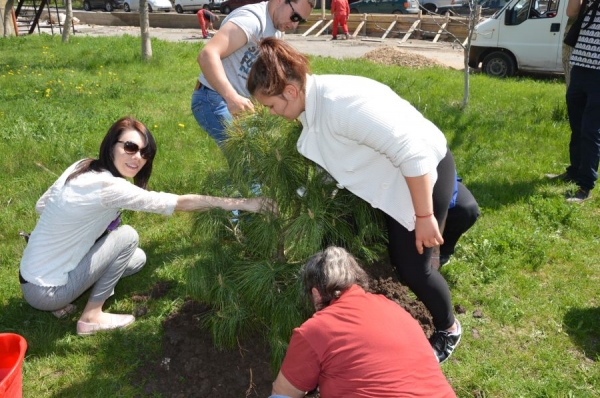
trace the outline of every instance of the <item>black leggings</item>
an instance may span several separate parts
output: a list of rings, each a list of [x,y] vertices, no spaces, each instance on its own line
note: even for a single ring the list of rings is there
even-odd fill
[[[431,267],[432,248],[425,248],[423,254],[419,254],[416,247],[416,240],[415,231],[409,231],[386,213],[386,218],[388,230],[388,249],[391,263],[395,268],[401,281],[409,287],[424,304],[431,313],[436,330],[446,330],[454,324],[454,316],[449,288],[443,276],[436,270]],[[455,177],[455,166],[453,157],[449,149],[447,153],[437,167],[438,178],[433,188],[433,206],[434,214],[441,229],[447,215],[449,205],[453,194]]]
[[[454,254],[457,243],[461,236],[473,226],[480,214],[480,209],[475,199],[470,191],[460,182],[458,182],[458,192],[455,206],[448,210],[445,226],[443,233],[444,244],[440,248],[440,256],[449,256]]]

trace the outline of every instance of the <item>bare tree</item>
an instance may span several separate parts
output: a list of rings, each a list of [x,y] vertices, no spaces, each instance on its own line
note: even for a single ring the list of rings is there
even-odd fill
[[[463,48],[464,52],[464,93],[462,105],[463,110],[467,106],[469,95],[469,67],[468,62],[472,36],[475,27],[479,21],[481,16],[481,7],[476,0],[467,0],[469,7],[469,15],[467,19],[467,36],[464,41],[449,31],[445,29],[445,26],[436,21],[435,23],[439,26],[440,30],[444,30],[446,34],[453,38],[453,43],[456,43]],[[428,13],[432,15],[440,15],[433,12]]]
[[[149,31],[149,14],[148,9],[147,0],[140,0],[140,23],[141,35],[142,57],[145,60],[150,60],[152,57],[152,49]]]
[[[66,17],[63,26],[62,37],[62,41],[63,43],[67,43],[69,42],[71,27],[72,29],[73,19],[72,0],[66,0],[65,3],[66,13]]]

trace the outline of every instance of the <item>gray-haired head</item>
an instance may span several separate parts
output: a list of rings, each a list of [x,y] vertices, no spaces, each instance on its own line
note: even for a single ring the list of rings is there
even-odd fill
[[[312,289],[315,287],[321,296],[321,303],[318,309],[325,307],[334,299],[339,298],[344,291],[350,288],[354,283],[366,290],[368,289],[368,276],[351,254],[341,247],[331,246],[325,250],[316,254],[311,257],[302,268],[301,275],[304,285],[304,291],[310,298]]]

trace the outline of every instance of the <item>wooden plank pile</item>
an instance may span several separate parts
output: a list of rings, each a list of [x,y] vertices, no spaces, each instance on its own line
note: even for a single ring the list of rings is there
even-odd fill
[[[409,39],[430,39],[435,42],[440,41],[457,41],[462,42],[466,39],[468,32],[468,18],[463,16],[420,14],[350,14],[348,21],[348,27],[353,38],[368,40],[382,40],[386,38],[399,38],[403,42]],[[312,14],[305,24],[300,24],[295,32],[304,36],[330,34],[333,20],[331,14],[321,15]]]

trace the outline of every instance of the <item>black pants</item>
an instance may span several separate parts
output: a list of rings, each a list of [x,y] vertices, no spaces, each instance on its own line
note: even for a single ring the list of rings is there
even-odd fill
[[[574,66],[571,71],[570,81],[566,96],[567,107],[571,132],[570,145],[569,143],[570,164],[567,170],[568,175],[576,180],[578,186],[586,190],[594,189],[598,176],[598,168],[600,160],[600,70]]]
[[[458,182],[458,191],[455,206],[448,210],[445,226],[443,233],[444,244],[440,246],[440,256],[448,256],[454,254],[456,245],[461,236],[474,225],[480,214],[480,210],[476,201],[471,193],[462,183]]]
[[[432,315],[434,325],[437,330],[446,330],[454,324],[454,316],[449,288],[443,276],[436,270],[431,267],[432,248],[425,248],[423,254],[419,254],[416,247],[416,238],[415,231],[409,231],[394,219],[386,214],[386,219],[388,231],[388,249],[391,263],[396,270],[401,281],[407,285],[425,305]],[[449,150],[437,167],[438,178],[433,190],[433,200],[434,214],[440,227],[443,225],[454,190],[455,172],[454,158]]]

